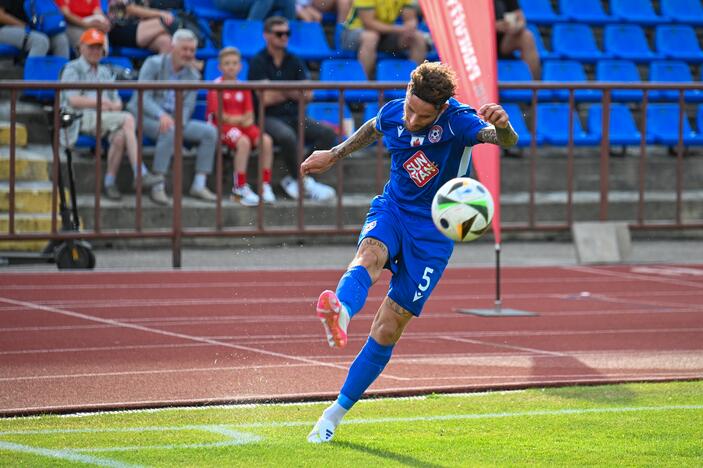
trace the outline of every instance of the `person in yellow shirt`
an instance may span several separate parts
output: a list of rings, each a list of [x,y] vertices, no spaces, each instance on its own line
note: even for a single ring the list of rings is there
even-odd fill
[[[413,0],[354,0],[344,25],[341,36],[341,45],[344,50],[357,50],[357,56],[362,65],[369,79],[373,79],[378,50],[394,54],[401,52],[406,52],[410,59],[419,64],[423,62],[427,54],[427,45],[423,34],[418,28],[417,3]],[[397,23],[400,17],[403,23]]]

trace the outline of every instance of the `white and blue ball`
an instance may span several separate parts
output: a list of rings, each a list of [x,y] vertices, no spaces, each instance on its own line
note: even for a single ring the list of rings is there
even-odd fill
[[[484,185],[474,179],[466,177],[450,179],[436,193],[433,200],[431,210],[434,223],[438,230],[447,237],[458,242],[468,242],[477,239],[489,229],[494,213],[494,203],[491,195]]]

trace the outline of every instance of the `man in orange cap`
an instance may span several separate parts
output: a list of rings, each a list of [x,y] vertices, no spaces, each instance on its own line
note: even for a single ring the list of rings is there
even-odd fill
[[[102,90],[101,115],[101,137],[109,137],[109,147],[107,155],[107,166],[104,178],[104,194],[109,199],[120,199],[121,195],[116,185],[116,177],[125,150],[135,174],[137,167],[137,144],[134,117],[128,112],[122,110],[123,104],[117,90]],[[115,78],[112,72],[99,63],[106,51],[106,35],[95,28],[85,30],[80,38],[79,50],[80,57],[70,62],[65,66],[61,75],[61,82],[113,82]],[[80,132],[96,136],[97,110],[97,90],[81,88],[63,91],[61,95],[62,106],[82,112],[82,116],[69,130],[67,145],[74,144]],[[145,187],[151,187],[159,180],[147,171],[146,167],[142,164],[142,182]]]

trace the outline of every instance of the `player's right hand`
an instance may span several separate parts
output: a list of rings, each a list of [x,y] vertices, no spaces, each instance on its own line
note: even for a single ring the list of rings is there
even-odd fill
[[[303,176],[310,174],[317,174],[326,172],[328,170],[336,163],[337,159],[330,150],[316,150],[307,159],[301,163],[300,172]]]

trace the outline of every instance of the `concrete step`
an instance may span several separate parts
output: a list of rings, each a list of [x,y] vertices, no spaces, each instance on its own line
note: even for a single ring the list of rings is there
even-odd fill
[[[11,137],[12,134],[11,129],[11,123],[8,121],[0,121],[0,145],[10,145]],[[26,146],[28,141],[27,134],[27,129],[24,124],[18,123],[15,127],[15,144],[22,147]]]
[[[39,232],[43,233],[50,232],[51,228],[51,214],[16,214],[14,221],[16,233],[28,233]],[[0,251],[41,252],[47,244],[47,240],[34,240],[30,241],[0,241]],[[6,233],[9,232],[9,215],[6,213],[0,213],[0,232]]]
[[[51,153],[46,151],[46,147],[30,146],[26,148],[16,148],[15,155],[15,176],[17,181],[45,181],[49,180],[49,165],[51,158]],[[9,181],[10,169],[10,147],[0,146],[0,181]]]
[[[18,182],[15,188],[15,213],[38,213],[42,214],[51,212],[52,184],[47,181],[42,182],[36,181]],[[0,212],[9,212],[9,184],[6,182],[0,182]]]

